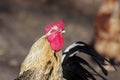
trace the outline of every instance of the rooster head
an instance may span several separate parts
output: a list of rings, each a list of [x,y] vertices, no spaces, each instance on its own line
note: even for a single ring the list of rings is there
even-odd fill
[[[61,21],[56,21],[58,22],[54,22],[50,24],[45,27],[45,33],[47,36],[47,38],[50,43],[51,48],[56,51],[60,50],[63,46],[64,42],[63,33],[65,32],[64,29],[64,23]]]

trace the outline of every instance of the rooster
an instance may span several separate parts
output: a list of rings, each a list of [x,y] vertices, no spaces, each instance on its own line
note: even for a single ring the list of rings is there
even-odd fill
[[[96,53],[96,52],[94,49],[83,42],[77,42],[71,45],[62,53],[61,49],[62,49],[64,42],[63,33],[65,32],[64,29],[64,23],[61,21],[57,21],[59,22],[55,22],[47,26],[46,25],[45,31],[45,35],[44,35],[39,39],[35,42],[31,48],[29,53],[23,62],[21,66],[20,72],[16,80],[87,80],[91,79],[92,80],[96,80],[96,77],[95,79],[94,74],[98,75],[100,77],[104,80],[106,80],[103,76],[96,71],[87,61],[82,58],[77,56],[75,52],[77,51],[79,52],[83,52],[94,58],[101,69],[105,75],[109,74],[107,72],[102,65],[102,61],[105,60],[109,62],[108,60],[107,60],[103,57]],[[83,65],[85,65],[93,71],[91,72],[84,67]]]
[[[99,54],[104,56],[109,59],[113,60],[115,64],[119,64],[120,62],[120,0],[103,0],[103,2],[99,10],[95,20],[95,32],[94,47]]]
[[[46,25],[45,31],[45,35],[44,35],[33,44],[32,48],[31,48],[29,53],[23,62],[21,66],[20,72],[19,74],[19,78],[16,80],[49,80],[47,79],[52,80],[62,80],[62,70],[61,63],[62,53],[61,49],[63,45],[64,41],[62,33],[65,31],[63,31],[64,29],[64,25],[62,21],[57,21],[59,22],[55,22],[47,26]]]

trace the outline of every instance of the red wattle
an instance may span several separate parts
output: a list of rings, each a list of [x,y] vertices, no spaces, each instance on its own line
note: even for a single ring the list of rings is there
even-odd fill
[[[62,48],[64,43],[64,39],[61,33],[57,32],[54,34],[52,34],[49,36],[47,38],[50,43],[50,45],[52,49],[57,51],[61,49]]]

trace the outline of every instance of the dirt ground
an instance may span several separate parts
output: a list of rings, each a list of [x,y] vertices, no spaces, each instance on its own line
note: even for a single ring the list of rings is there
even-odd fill
[[[100,4],[102,0],[80,0],[80,5],[76,6],[75,6],[78,0],[74,0],[76,1],[75,3],[71,5],[71,1],[69,4],[64,2],[65,1],[61,0],[61,4],[55,3],[47,3],[43,1],[48,1],[46,0],[40,0],[44,2],[41,2],[37,3],[38,0],[31,0],[30,2],[26,0],[25,0],[26,2],[18,0],[15,3],[15,0],[8,0],[10,1],[5,0],[1,0],[0,3],[0,80],[12,80],[17,77],[21,63],[24,59],[28,52],[32,44],[40,37],[44,34],[44,27],[48,24],[53,21],[59,20],[63,20],[65,24],[65,28],[66,32],[64,35],[65,39],[65,45],[63,49],[64,50],[67,46],[75,41],[83,41],[87,43],[89,43],[91,42],[93,38],[94,32],[93,24],[96,13]],[[108,79],[109,80],[120,80],[120,68],[118,67],[117,66],[118,71],[113,72],[109,72]],[[53,1],[55,0],[51,0]]]

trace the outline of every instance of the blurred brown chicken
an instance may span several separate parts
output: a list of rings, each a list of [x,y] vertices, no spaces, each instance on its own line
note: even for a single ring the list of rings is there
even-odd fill
[[[109,59],[113,59],[113,60],[116,64],[120,63],[120,0],[103,0],[103,2],[98,12],[95,22],[95,32],[94,47],[97,51],[97,52],[106,57]]]

